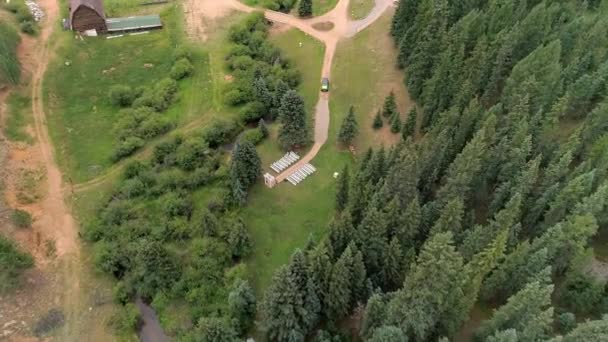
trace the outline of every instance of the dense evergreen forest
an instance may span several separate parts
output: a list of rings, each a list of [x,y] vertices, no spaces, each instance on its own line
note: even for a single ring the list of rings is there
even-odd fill
[[[474,330],[476,341],[608,341],[608,293],[604,279],[589,267],[594,255],[588,244],[608,223],[608,100],[606,96],[608,76],[608,1],[470,0],[400,0],[391,31],[399,51],[398,65],[405,69],[407,89],[418,104],[418,126],[423,138],[412,140],[409,131],[397,146],[368,152],[360,157],[356,169],[344,173],[339,181],[335,218],[329,225],[329,237],[294,253],[290,263],[277,271],[260,304],[260,326],[272,341],[330,341],[353,340],[341,327],[347,317],[359,322],[359,338],[370,341],[449,341],[461,330],[475,305],[491,306],[496,310]]]

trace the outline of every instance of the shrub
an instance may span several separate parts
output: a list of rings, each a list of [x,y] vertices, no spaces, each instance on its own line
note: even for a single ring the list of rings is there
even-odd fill
[[[131,87],[123,85],[115,85],[110,87],[109,93],[109,97],[110,101],[113,105],[123,107],[130,106],[133,102],[135,98],[133,89]]]
[[[113,156],[113,160],[116,161],[131,155],[136,151],[145,145],[145,141],[143,139],[136,137],[129,137],[120,143],[119,147],[115,151]]]
[[[190,48],[185,46],[179,46],[179,47],[175,49],[173,56],[173,61],[178,61],[182,59],[185,59],[189,61],[192,61],[192,52]]]
[[[110,325],[118,334],[122,334],[126,335],[131,334],[137,329],[140,323],[140,313],[137,307],[132,303],[128,303],[121,307],[110,320]]]
[[[18,22],[22,22],[29,21],[33,23],[34,19],[28,7],[24,5],[21,6],[20,5],[16,12],[16,18]]]
[[[13,287],[19,275],[25,270],[33,266],[33,260],[31,256],[19,250],[15,243],[1,235],[0,236],[0,292],[3,292]]]
[[[576,325],[576,318],[574,314],[569,312],[564,312],[566,313],[562,313],[557,317],[557,321],[559,328],[559,329],[562,334],[566,334],[572,330]]]
[[[7,84],[15,84],[19,82],[20,76],[20,65],[16,53],[16,48],[20,40],[20,38],[16,31],[9,25],[1,21],[0,22],[0,88]]]
[[[239,129],[239,128],[235,123],[231,121],[221,120],[214,120],[203,132],[203,139],[208,142],[210,148],[214,148],[219,146],[231,140],[235,136]]]
[[[170,77],[175,80],[179,80],[191,75],[194,70],[193,66],[188,59],[184,58],[178,60],[173,66],[170,71]]]
[[[141,138],[146,139],[151,139],[155,137],[159,136],[168,132],[173,128],[173,124],[168,118],[164,117],[159,114],[155,114],[143,121],[139,126],[136,131],[136,135]]]
[[[234,88],[233,88],[226,93],[224,98],[227,105],[236,105],[241,104],[247,101],[249,99],[248,98],[247,94],[238,89]]]
[[[265,139],[263,132],[259,129],[257,128],[255,129],[251,129],[244,132],[240,138],[241,141],[245,141],[249,142],[254,145],[256,145]]]
[[[266,113],[266,107],[260,102],[256,101],[250,103],[243,107],[240,115],[243,122],[247,123],[256,122],[260,120]]]
[[[27,21],[22,21],[20,24],[20,30],[24,33],[32,35],[33,34],[36,32],[36,28],[34,22],[33,22],[29,20],[25,20]]]
[[[32,218],[30,214],[26,211],[18,209],[14,209],[11,215],[11,219],[14,225],[20,228],[30,228],[32,224]]]

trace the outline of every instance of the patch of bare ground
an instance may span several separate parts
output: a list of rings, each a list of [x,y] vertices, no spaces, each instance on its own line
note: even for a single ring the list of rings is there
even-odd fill
[[[213,32],[214,22],[219,19],[229,14],[234,9],[230,1],[220,0],[207,1],[195,0],[184,0],[183,5],[185,14],[186,28],[189,37],[195,40],[206,41]]]
[[[332,30],[335,26],[336,25],[332,22],[326,21],[328,22],[321,22],[313,24],[312,26],[315,30],[322,31],[328,31]]]

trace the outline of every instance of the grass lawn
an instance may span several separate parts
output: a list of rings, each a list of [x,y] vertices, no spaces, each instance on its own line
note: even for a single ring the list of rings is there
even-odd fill
[[[368,16],[375,4],[375,0],[351,0],[349,6],[349,13],[351,18],[355,20],[363,19]]]
[[[182,11],[179,6],[169,5],[161,13],[164,29],[147,34],[107,40],[103,38],[88,38],[83,41],[73,39],[72,33],[59,33],[56,39],[60,41],[56,59],[52,61],[44,84],[50,131],[56,149],[58,162],[66,174],[77,183],[90,179],[104,172],[112,163],[110,158],[117,142],[114,124],[119,119],[119,109],[109,103],[107,92],[112,85],[121,84],[133,86],[150,86],[162,78],[167,77],[173,62],[172,54],[176,46],[183,44]],[[234,111],[224,108],[217,78],[222,77],[214,68],[224,68],[220,58],[215,54],[225,52],[214,43],[193,46],[194,75],[180,82],[176,102],[164,113],[179,127],[197,120],[202,124],[216,116],[234,115]]]
[[[30,143],[34,138],[28,133],[26,129],[29,124],[31,124],[32,119],[31,114],[31,98],[28,96],[23,94],[26,88],[20,90],[18,89],[13,92],[7,100],[7,116],[3,130],[5,135],[9,140],[17,142],[23,142]]]
[[[325,50],[324,45],[312,37],[296,29],[288,29],[290,30],[275,34],[271,37],[271,41],[280,48],[284,55],[291,61],[295,63],[302,77],[302,81],[299,87],[298,92],[304,97],[307,111],[311,118],[316,104],[318,100],[321,78],[321,72]]]
[[[388,33],[393,13],[390,11],[385,14],[374,24],[353,38],[341,41],[338,46],[332,69],[332,91],[330,100],[331,120],[329,139],[328,143],[335,144],[340,124],[348,112],[350,105],[355,107],[360,132],[354,143],[358,153],[363,153],[369,146],[388,145],[394,143],[400,139],[400,135],[390,133],[389,124],[386,120],[383,128],[377,132],[372,129],[373,116],[382,106],[384,99],[392,89],[395,93],[399,110],[404,121],[407,113],[414,104],[410,99],[404,84],[404,73],[395,66],[397,52]]]

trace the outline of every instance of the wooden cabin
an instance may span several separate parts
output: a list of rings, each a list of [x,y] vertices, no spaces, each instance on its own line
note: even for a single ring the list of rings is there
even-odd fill
[[[98,34],[105,33],[107,32],[107,27],[103,4],[103,0],[70,0],[70,26],[72,30],[80,32],[91,30],[96,30]]]

